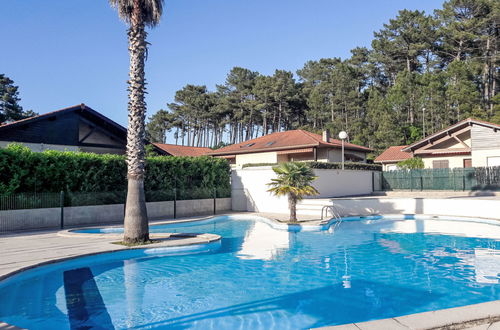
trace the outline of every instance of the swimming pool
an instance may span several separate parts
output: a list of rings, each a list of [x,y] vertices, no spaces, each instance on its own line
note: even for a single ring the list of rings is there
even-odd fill
[[[214,233],[223,236],[220,245],[198,250],[195,254],[179,251],[157,254],[126,251],[80,258],[24,272],[0,283],[0,321],[32,329],[66,329],[90,326],[121,329],[125,328],[222,329],[299,329],[385,318],[500,299],[500,226],[488,223],[426,218],[398,220],[382,217],[345,221],[325,231],[289,232],[272,228],[268,223],[255,219],[219,217],[200,223],[152,226],[152,232],[176,232]]]

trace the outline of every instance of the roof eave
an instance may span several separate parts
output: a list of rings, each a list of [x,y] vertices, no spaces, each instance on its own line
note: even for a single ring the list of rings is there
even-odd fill
[[[254,153],[261,152],[270,152],[284,150],[302,148],[314,147],[318,147],[320,145],[317,143],[315,144],[296,145],[292,146],[277,147],[271,148],[263,148],[248,150],[241,150],[225,151],[221,151],[217,152],[217,150],[212,151],[214,152],[209,152],[208,155],[216,156],[221,155],[242,154]]]

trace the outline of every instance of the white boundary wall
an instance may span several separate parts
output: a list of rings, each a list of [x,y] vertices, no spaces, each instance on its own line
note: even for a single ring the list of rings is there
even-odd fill
[[[311,215],[320,217],[323,205],[334,205],[337,211],[343,216],[402,214],[431,215],[453,216],[460,217],[500,219],[500,199],[484,199],[471,197],[461,198],[395,198],[373,197],[366,197],[362,198],[353,198],[323,199],[305,200],[298,205],[297,213],[303,215]],[[287,213],[286,209],[279,213]],[[328,217],[332,214],[328,212]]]
[[[2,232],[39,229],[48,228],[58,228],[60,225],[60,220],[61,208],[45,208],[43,209],[32,209],[20,210],[0,211],[0,228]],[[86,225],[98,225],[123,222],[124,212],[124,204],[114,204],[112,205],[84,206],[74,207],[64,207],[64,227],[72,227]],[[213,213],[214,199],[199,199],[197,200],[181,200],[177,201],[176,209],[177,217],[183,217],[197,215],[209,215]],[[147,203],[148,218],[151,220],[159,220],[173,217],[174,213],[174,201],[166,201],[164,202],[151,202]],[[216,208],[217,212],[231,211],[231,198],[218,198],[216,201]]]
[[[323,200],[323,205],[334,204],[343,216],[350,215],[392,214],[443,215],[465,217],[475,217],[496,219],[500,219],[500,199],[453,198],[355,198],[353,199],[345,199]],[[318,214],[317,210],[312,214]]]
[[[270,166],[263,166],[261,167],[250,167],[242,169],[236,169],[232,171],[232,209],[235,211],[246,211],[280,213],[286,213],[288,209],[288,202],[286,197],[277,197],[268,192],[269,187],[267,185],[276,175]],[[319,178],[313,182],[313,185],[321,194],[315,198],[367,195],[373,193],[373,176],[375,179],[375,187],[377,187],[380,176],[372,171],[348,170],[314,169],[314,173]]]

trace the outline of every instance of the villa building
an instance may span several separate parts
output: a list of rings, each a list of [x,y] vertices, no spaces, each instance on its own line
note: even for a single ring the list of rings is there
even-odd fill
[[[401,146],[393,146],[388,148],[375,159],[374,162],[382,165],[383,171],[397,170],[397,163],[413,157],[412,153],[403,151],[401,151],[407,147],[407,145]]]
[[[414,157],[419,157],[423,159],[425,168],[458,168],[473,167],[500,166],[500,125],[469,118],[407,146],[400,146],[390,147],[375,159],[375,162],[383,165],[385,170],[392,170],[396,169],[396,165],[399,161]]]
[[[13,142],[21,143],[34,151],[40,152],[45,150],[78,151],[98,153],[125,154],[127,129],[84,104],[78,105],[9,123],[0,126],[0,147],[4,147]]]
[[[278,132],[267,135],[240,143],[224,147],[220,149],[209,152],[209,155],[228,159],[229,162],[237,167],[247,164],[266,163],[278,163],[292,161],[309,161],[332,162],[340,162],[342,158],[341,148],[343,143],[339,140],[331,138],[329,131],[324,131],[322,135],[316,134],[303,130],[289,130],[291,131]],[[354,144],[345,142],[344,144],[345,152],[345,160],[352,162],[366,162],[366,157],[368,153],[372,152],[372,149]]]

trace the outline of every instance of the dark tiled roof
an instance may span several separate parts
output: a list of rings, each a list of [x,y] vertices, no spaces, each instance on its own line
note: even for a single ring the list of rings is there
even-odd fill
[[[54,115],[59,114],[76,111],[83,111],[88,113],[93,116],[98,118],[109,124],[118,130],[126,133],[126,128],[117,123],[82,103],[82,104],[69,107],[57,110],[43,114],[39,115],[0,125],[0,130],[10,128],[40,120],[50,117]]]

